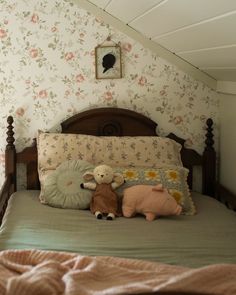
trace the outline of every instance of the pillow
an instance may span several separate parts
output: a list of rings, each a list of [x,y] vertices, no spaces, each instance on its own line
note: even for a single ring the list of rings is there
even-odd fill
[[[196,212],[195,206],[190,195],[189,188],[187,183],[188,169],[180,166],[167,166],[159,168],[153,168],[155,169],[144,167],[132,168],[128,168],[124,167],[115,170],[123,175],[126,181],[121,187],[117,189],[118,196],[122,196],[124,189],[138,184],[155,185],[161,183],[164,187],[168,189],[169,193],[175,198],[178,204],[182,206],[182,214],[187,215],[194,215]]]
[[[77,161],[73,160],[64,162],[60,165],[52,172],[46,177],[41,187],[40,199],[42,203],[47,204],[54,207],[76,209],[88,209],[92,195],[92,191],[88,190],[81,189],[80,185],[83,181],[83,174],[87,171],[93,170],[94,166],[87,162],[82,160]]]
[[[111,166],[128,167],[142,166],[149,167],[158,167],[162,165],[171,165],[182,166],[181,157],[180,155],[181,145],[174,141],[168,138],[153,136],[146,136],[128,137],[130,136],[117,137],[113,136],[109,137],[99,137],[90,135],[76,134],[60,134],[39,132],[37,141],[38,153],[38,169],[41,185],[48,173],[54,170],[63,162],[69,160],[84,160],[96,165],[105,163]]]
[[[97,140],[96,153],[93,154],[93,163],[97,165],[97,164],[106,163],[111,166],[128,167],[134,167],[138,166],[149,167],[158,167],[162,165],[171,165],[182,166],[181,155],[180,156],[181,145],[173,140],[169,138],[154,136],[137,136],[133,137],[129,136],[116,137],[112,136],[113,137],[101,137]]]
[[[38,160],[38,167],[39,179],[42,187],[44,179],[62,163],[69,160],[83,160],[91,163],[92,159],[91,156],[92,154],[91,149],[90,136],[84,135],[70,134],[50,133],[46,133],[39,131],[37,140]]]

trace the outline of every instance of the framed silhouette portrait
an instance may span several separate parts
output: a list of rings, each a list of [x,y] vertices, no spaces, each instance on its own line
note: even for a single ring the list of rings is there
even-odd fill
[[[96,75],[96,79],[115,79],[122,78],[122,74],[121,53],[121,49],[119,45],[114,45],[116,46],[97,46],[95,49],[95,59]]]

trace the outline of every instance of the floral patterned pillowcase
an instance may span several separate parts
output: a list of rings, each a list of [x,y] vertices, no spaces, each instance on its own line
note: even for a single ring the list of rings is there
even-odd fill
[[[119,137],[97,137],[95,149],[93,156],[93,163],[96,164],[105,163],[109,165],[123,167],[127,166],[132,167],[140,166],[151,167],[158,167],[162,165],[178,165],[182,166],[181,156],[180,155],[181,145],[171,139],[163,137],[151,136],[139,136],[131,137],[127,136]]]
[[[50,133],[39,132],[37,141],[38,153],[38,169],[40,182],[42,183],[47,175],[54,171],[62,162],[70,160],[84,160],[92,164],[97,165],[103,163],[113,166],[126,167],[134,167],[139,166],[152,167],[152,168],[164,165],[182,165],[180,153],[181,145],[170,139],[155,136],[121,137],[99,137],[90,135]]]
[[[83,160],[92,163],[92,151],[91,136],[85,135],[67,134],[53,133],[49,133],[39,132],[37,140],[38,158],[38,167],[39,179],[41,184],[47,176],[52,172],[61,164],[66,161],[73,160]]]
[[[149,185],[155,185],[161,183],[164,187],[168,189],[169,193],[176,199],[177,203],[181,205],[183,209],[182,214],[185,215],[193,215],[196,213],[196,209],[190,194],[189,188],[187,183],[188,169],[178,166],[167,166],[159,168],[148,168],[144,167],[128,168],[126,167],[114,169],[123,175],[126,181],[121,187],[116,190],[119,196],[122,196],[124,189],[134,185],[142,184]]]

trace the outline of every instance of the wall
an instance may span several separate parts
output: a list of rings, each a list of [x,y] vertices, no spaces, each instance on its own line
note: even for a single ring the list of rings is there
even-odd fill
[[[220,101],[220,151],[221,149],[220,158],[220,180],[221,184],[231,191],[236,194],[236,134],[236,118],[235,114],[236,108],[236,95],[231,95],[221,94]]]
[[[159,131],[161,135],[173,130],[177,135],[186,138],[186,144],[202,152],[205,131],[204,126],[206,118],[212,117],[215,122],[217,135],[218,117],[218,94],[208,87],[159,57],[148,49],[142,47],[140,43],[117,31],[89,13],[66,1],[1,0],[0,5],[0,104],[1,111],[0,126],[0,185],[4,177],[4,158],[6,123],[6,119],[9,114],[13,115],[15,120],[16,146],[18,151],[31,144],[32,140],[37,134],[37,130],[58,130],[62,120],[78,112],[92,107],[109,106],[117,106],[132,109],[148,116],[159,124]],[[96,80],[94,65],[94,48],[105,40],[110,33],[114,42],[121,42],[124,78],[115,80]]]

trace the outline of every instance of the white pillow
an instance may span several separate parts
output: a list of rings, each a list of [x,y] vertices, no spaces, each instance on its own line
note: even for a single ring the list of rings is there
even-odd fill
[[[129,136],[117,137],[113,136],[109,137],[101,137],[89,135],[77,134],[65,134],[47,133],[39,132],[37,145],[38,149],[38,168],[40,183],[43,184],[45,178],[50,172],[54,170],[63,162],[69,159],[72,160],[85,160],[95,165],[104,164],[121,167],[136,167],[140,166],[145,167],[150,167],[154,168],[169,165],[182,166],[181,155],[180,156],[181,145],[174,141],[168,138],[155,136],[137,136],[133,137]]]

